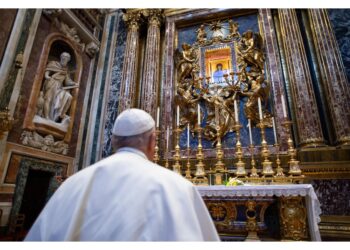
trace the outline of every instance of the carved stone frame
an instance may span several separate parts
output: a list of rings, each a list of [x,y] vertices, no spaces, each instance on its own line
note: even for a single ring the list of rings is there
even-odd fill
[[[46,39],[41,54],[39,63],[34,80],[32,91],[29,100],[28,106],[23,124],[23,128],[32,131],[36,131],[37,128],[33,121],[34,115],[35,117],[36,106],[43,80],[45,68],[47,64],[48,59],[50,50],[52,45],[55,41],[62,41],[69,45],[74,52],[75,59],[77,64],[75,73],[73,81],[80,83],[83,66],[82,58],[81,54],[78,49],[67,37],[62,34],[58,33],[51,33]],[[54,128],[50,129],[46,129],[44,132],[48,134],[52,134],[54,136],[62,139],[67,143],[71,140],[72,130],[75,114],[78,94],[79,88],[72,90],[72,101],[69,115],[71,118],[67,131],[64,137],[60,134]],[[42,127],[40,131],[43,131]]]

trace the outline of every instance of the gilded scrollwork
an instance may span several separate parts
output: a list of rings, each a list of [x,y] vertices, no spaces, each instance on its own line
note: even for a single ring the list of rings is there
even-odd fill
[[[248,98],[244,105],[244,113],[247,118],[252,120],[252,124],[256,125],[262,122],[265,126],[272,127],[271,113],[267,110],[270,90],[270,84],[265,78],[265,72],[264,67],[265,59],[263,51],[263,41],[261,35],[249,30],[240,35],[238,23],[228,19],[227,25],[222,20],[216,20],[207,25],[210,29],[206,30],[206,24],[201,24],[196,31],[197,37],[196,42],[192,45],[185,43],[181,45],[182,50],[175,50],[175,61],[177,72],[177,92],[176,103],[180,106],[183,117],[181,121],[180,127],[184,127],[188,122],[193,128],[196,123],[196,105],[203,102],[207,112],[204,130],[204,136],[215,144],[217,140],[219,131],[219,137],[222,138],[228,133],[237,129],[235,118],[235,100],[239,104],[242,98]],[[225,69],[219,59],[215,59],[210,65],[210,73],[208,73],[208,66],[205,70],[201,69],[200,54],[202,50],[209,51],[211,57],[215,58],[216,54],[227,55],[229,59]],[[263,120],[259,121],[258,98],[262,100],[262,106]],[[237,72],[234,72],[231,63],[231,55],[234,53]],[[204,78],[200,73],[205,71],[206,74]],[[218,125],[221,129],[216,129]]]
[[[280,213],[281,223],[283,238],[287,239],[300,240],[307,238],[307,225],[306,221],[307,215],[305,206],[303,202],[303,197],[297,196],[299,197],[280,197]]]

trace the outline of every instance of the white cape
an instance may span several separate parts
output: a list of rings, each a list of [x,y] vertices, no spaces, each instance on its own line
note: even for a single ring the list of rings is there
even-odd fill
[[[200,195],[194,186],[184,178],[173,172],[157,165],[147,160],[144,154],[137,150],[129,148],[123,148],[117,153],[79,172],[66,180],[51,198],[33,225],[26,238],[29,241],[178,241],[219,241],[218,235],[209,213]]]

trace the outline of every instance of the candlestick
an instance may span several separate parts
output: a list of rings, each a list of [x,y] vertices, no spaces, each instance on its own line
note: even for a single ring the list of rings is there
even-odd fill
[[[201,137],[202,129],[199,125],[196,129],[198,133],[198,144],[196,158],[198,163],[196,164],[196,168],[195,177],[192,179],[194,184],[199,185],[208,185],[208,180],[206,177],[206,175],[203,162],[204,156],[202,150]]]
[[[262,98],[258,97],[258,102],[259,116],[260,121],[263,119],[262,112],[261,99]]]
[[[275,177],[285,177],[284,173],[283,172],[283,168],[281,166],[281,162],[279,158],[279,144],[276,142],[274,146],[275,146],[276,150],[276,163],[277,167],[276,169],[276,173]]]
[[[248,124],[249,132],[250,144],[252,145],[253,144],[252,137],[251,125],[251,121],[252,120],[248,119]]]
[[[272,121],[274,136],[274,141],[276,145],[277,143],[277,137],[276,130],[275,119],[276,118],[272,117]]]
[[[153,160],[155,164],[156,162],[156,165],[159,161],[160,160],[158,152],[159,152],[158,141],[159,143],[159,138],[160,130],[158,129],[155,130],[156,137],[155,150]]]
[[[157,111],[157,123],[156,127],[159,128],[159,122],[160,114],[160,110],[158,106]]]
[[[219,114],[218,107],[219,106],[215,105],[215,122],[216,126],[219,126],[220,121],[219,120]]]
[[[176,140],[175,153],[174,157],[175,163],[173,166],[173,170],[174,172],[179,174],[182,175],[181,172],[181,166],[179,162],[180,158],[180,152],[179,139],[179,135],[181,131],[181,128],[180,130],[178,126],[175,131],[176,135]]]
[[[283,95],[281,95],[282,106],[283,112],[283,117],[286,118],[287,118],[287,113],[286,109],[285,100]]]
[[[179,120],[180,114],[179,107],[177,104],[177,127],[179,127]]]
[[[267,143],[265,137],[265,130],[264,132],[265,126],[263,122],[262,121],[259,125],[259,126],[261,130],[261,155],[264,160],[262,164],[263,166],[263,170],[262,172],[263,176],[271,176],[275,173],[274,172],[272,168],[272,163],[268,158],[270,154]]]
[[[165,166],[168,170],[169,166],[169,163],[168,158],[169,158],[168,154],[169,150],[169,126],[167,126],[166,141],[166,146],[165,157],[166,159]]]
[[[169,130],[169,126],[167,126],[167,131],[166,144],[166,148],[167,152],[169,148],[169,137],[170,131]]]
[[[237,169],[236,172],[236,176],[239,177],[244,177],[248,174],[247,173],[245,169],[245,163],[242,161],[243,153],[240,140],[240,128],[242,127],[238,122],[235,126],[236,134],[236,150],[235,148],[236,154],[236,158],[238,158],[238,162],[235,164]]]
[[[188,122],[187,127],[187,146],[189,149],[190,141],[190,127]]]
[[[197,116],[198,122],[199,127],[200,125],[200,121],[201,123],[200,118],[200,106],[198,103],[197,106],[198,112],[197,110],[198,114],[197,113],[198,118]]]
[[[254,148],[255,148],[253,144],[251,143],[249,147],[250,148],[251,158],[251,171],[250,178],[251,178],[255,179],[259,177],[258,172],[257,174],[256,163],[254,157]]]
[[[234,104],[235,114],[235,122],[238,123],[238,113],[237,104],[237,100],[234,100]]]
[[[290,159],[288,162],[289,167],[289,171],[288,173],[293,176],[300,176],[301,174],[301,170],[299,165],[299,161],[296,160],[296,157],[297,153],[293,145],[294,144],[292,139],[291,132],[291,128],[292,122],[286,119],[282,123],[282,127],[283,125],[286,129],[289,137],[287,142],[288,144],[288,154],[290,158]]]
[[[189,180],[190,182],[192,178],[191,173],[191,169],[190,171],[191,166],[189,158],[190,158],[190,149],[188,145],[187,150],[187,161],[186,168],[187,168],[185,172],[185,178]]]
[[[215,175],[215,185],[222,185],[223,178],[223,174],[225,171],[225,166],[223,162],[224,154],[223,150],[222,149],[220,131],[220,127],[217,123],[217,135],[216,152],[216,156],[217,162],[216,162],[214,171]]]

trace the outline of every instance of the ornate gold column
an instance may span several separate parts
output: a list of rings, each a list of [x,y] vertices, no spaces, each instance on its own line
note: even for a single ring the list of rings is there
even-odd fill
[[[324,145],[324,140],[320,120],[310,73],[308,68],[308,64],[299,26],[296,13],[294,9],[280,9],[278,10],[283,40],[283,44],[286,56],[287,66],[291,89],[292,97],[297,117],[296,122],[299,139],[299,144],[302,146],[317,146]]]
[[[140,108],[150,113],[154,117],[155,117],[158,104],[159,71],[160,49],[160,26],[163,16],[163,10],[159,9],[147,9],[144,11],[144,15],[148,16],[148,26],[144,67],[142,82],[141,103]]]
[[[125,51],[123,67],[121,84],[120,89],[120,93],[118,109],[118,113],[119,113],[126,109],[134,106],[136,94],[136,87],[137,69],[138,61],[139,39],[139,28],[141,20],[141,11],[129,10],[123,15],[123,19],[128,27],[128,31]]]
[[[324,87],[334,131],[337,143],[344,144],[350,144],[350,91],[344,67],[338,46],[330,22],[328,15],[327,10],[323,9],[309,9],[308,11],[313,38],[316,50],[317,58],[319,63],[321,76],[322,76],[322,82]]]

